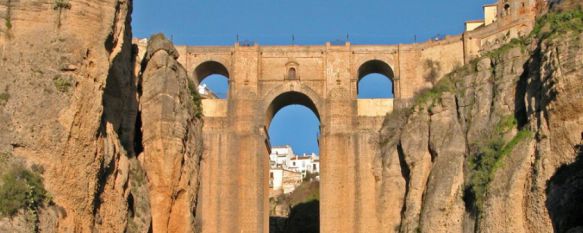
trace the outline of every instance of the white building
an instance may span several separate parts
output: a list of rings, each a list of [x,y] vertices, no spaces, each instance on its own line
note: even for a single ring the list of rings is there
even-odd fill
[[[293,171],[282,168],[271,168],[270,171],[269,188],[270,186],[270,196],[275,196],[282,192],[285,194],[292,192],[295,188],[301,184],[302,180],[302,173]]]
[[[281,167],[283,167],[282,168],[287,166],[287,160],[288,162],[291,158],[295,157],[293,150],[290,145],[284,145],[286,146],[282,146],[272,147],[270,157],[270,164],[272,168]]]
[[[294,171],[301,172],[303,177],[305,177],[306,176],[308,172],[314,174],[318,174],[320,170],[319,157],[314,153],[310,154],[304,154],[300,156],[296,156],[292,158],[288,161],[288,167],[289,169]]]
[[[281,192],[286,193],[290,193],[301,183],[308,173],[314,174],[318,174],[320,169],[319,162],[319,158],[315,153],[309,154],[304,154],[300,156],[296,155],[290,145],[286,145],[284,146],[280,146],[272,147],[270,157],[270,175],[269,180],[270,196],[276,195]]]
[[[218,97],[208,88],[206,84],[200,84],[197,89],[198,93],[200,94],[202,98],[211,99],[217,99]]]

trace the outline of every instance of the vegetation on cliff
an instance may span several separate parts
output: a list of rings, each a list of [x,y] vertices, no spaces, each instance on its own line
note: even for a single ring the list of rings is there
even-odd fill
[[[30,169],[25,167],[22,161],[14,159],[10,153],[0,153],[0,218],[5,217],[13,217],[17,215],[22,215],[27,224],[28,230],[36,232],[38,230],[39,212],[40,208],[47,206],[51,201],[51,197],[45,189],[41,175],[44,171],[43,167],[38,165],[33,165]]]
[[[583,10],[579,7],[568,11],[558,12],[550,12],[540,17],[537,21],[532,31],[531,35],[537,39],[542,40],[547,39],[551,39],[555,37],[570,34],[577,35],[583,32]]]
[[[54,3],[54,9],[70,9],[71,7],[71,2],[70,4],[69,0],[55,0]]]
[[[522,141],[533,137],[533,133],[527,129],[522,129],[509,141],[505,140],[505,136],[512,130],[516,128],[516,121],[512,115],[499,121],[493,133],[492,132],[481,141],[475,142],[470,145],[470,153],[468,157],[467,162],[470,172],[470,178],[467,182],[464,197],[467,207],[471,209],[477,210],[477,214],[483,213],[488,186],[493,179],[496,170],[500,167],[505,156],[511,153],[517,144]]]
[[[7,93],[0,93],[0,106],[4,106],[8,101],[10,99],[10,95]]]
[[[50,201],[50,197],[44,187],[43,181],[39,173],[43,170],[40,166],[34,166],[34,171],[26,168],[20,163],[10,159],[11,155],[7,153],[2,153],[0,160],[1,175],[0,182],[0,216],[8,217],[17,214],[19,210],[35,211],[47,201]]]
[[[441,95],[446,92],[455,92],[455,84],[456,80],[454,79],[452,75],[447,75],[435,83],[432,89],[427,89],[423,91],[416,96],[414,100],[414,106],[422,106],[426,104],[430,107],[434,104],[436,100],[438,100]]]
[[[540,174],[555,168],[548,165],[550,160],[557,161],[555,148],[546,148],[542,141],[554,136],[540,127],[546,127],[552,114],[558,114],[555,103],[559,94],[571,96],[558,105],[563,107],[577,105],[575,100],[568,102],[574,95],[564,85],[572,85],[578,82],[572,69],[578,68],[572,61],[579,59],[580,39],[583,32],[583,12],[580,7],[569,10],[553,11],[538,18],[532,32],[528,35],[511,40],[497,49],[483,52],[482,56],[455,70],[433,83],[433,88],[418,93],[408,108],[398,108],[386,118],[381,133],[380,144],[382,152],[382,169],[389,169],[391,151],[398,151],[402,170],[408,171],[417,167],[416,173],[403,175],[409,190],[416,189],[425,190],[421,199],[406,193],[403,213],[400,230],[415,229],[427,231],[429,226],[439,226],[451,230],[447,224],[437,221],[433,211],[437,210],[445,214],[463,208],[470,217],[464,220],[463,226],[478,232],[482,229],[494,229],[506,216],[531,215],[541,216],[546,213],[544,207],[536,206],[542,203],[531,200],[522,208],[508,209],[517,198],[542,198],[539,179],[547,179]],[[459,147],[465,147],[462,173],[455,170],[456,161],[451,160],[444,164],[438,157],[457,153]],[[444,175],[463,176],[461,184],[454,179],[440,180],[435,177]],[[434,193],[444,186],[460,192],[447,192],[429,197],[430,192]],[[464,134],[463,140],[452,143],[458,133],[454,127],[461,127]],[[430,153],[431,159],[428,165],[429,171],[419,168]],[[421,201],[421,214],[407,208],[420,205],[415,201]],[[554,72],[559,71],[568,72],[560,63],[569,64],[569,74]],[[545,223],[526,223],[536,227],[546,227]],[[562,80],[565,82],[557,91],[555,85]],[[515,223],[516,229],[526,226]],[[459,198],[463,199],[462,206],[458,206]],[[542,78],[541,69],[548,73]],[[541,162],[544,155],[548,161]],[[571,115],[562,118],[577,118]],[[569,109],[572,115],[576,110]],[[570,198],[567,194],[561,198]],[[415,137],[426,137],[421,140]]]
[[[196,85],[192,80],[188,79],[188,89],[195,107],[194,112],[195,116],[200,119],[201,118],[203,117],[202,100],[202,98],[199,93]]]

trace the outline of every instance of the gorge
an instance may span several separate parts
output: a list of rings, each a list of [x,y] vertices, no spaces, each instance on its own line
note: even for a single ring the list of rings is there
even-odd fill
[[[97,0],[46,1],[0,1],[0,11],[5,23],[0,25],[0,177],[0,232],[269,232],[266,161],[270,148],[266,129],[278,109],[290,104],[301,104],[312,110],[321,122],[320,232],[583,232],[583,184],[581,158],[583,151],[583,14],[581,1],[499,1],[500,10],[505,4],[532,3],[532,10],[507,17],[458,36],[415,44],[363,46],[353,44],[313,46],[235,46],[213,47],[176,46],[161,33],[146,40],[133,39],[131,24],[132,0]],[[358,79],[369,73],[382,73],[393,79],[395,99],[379,103],[356,99]],[[195,87],[209,74],[222,74],[229,78],[229,97],[225,100],[202,99]],[[342,155],[344,163],[335,163],[325,155]],[[295,79],[286,76],[293,67]],[[241,165],[238,160],[251,161]]]

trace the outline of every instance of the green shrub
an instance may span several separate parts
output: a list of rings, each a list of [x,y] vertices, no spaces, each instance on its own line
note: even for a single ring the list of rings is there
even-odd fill
[[[55,10],[60,9],[69,9],[71,8],[71,4],[70,4],[69,0],[55,0],[54,3],[54,8]]]
[[[422,104],[432,104],[436,100],[445,92],[455,92],[455,82],[451,74],[442,78],[430,89],[425,90],[420,93],[415,97],[414,102],[414,106],[418,106]]]
[[[527,45],[529,44],[530,40],[529,38],[521,37],[519,38],[514,38],[510,40],[511,41],[501,46],[500,48],[486,52],[484,55],[491,58],[492,59],[501,59],[504,54],[508,53],[511,49],[519,47],[523,53],[527,50]]]
[[[381,132],[380,145],[383,147],[388,146],[392,146],[396,145],[400,138],[400,133],[402,129],[406,124],[409,117],[413,112],[413,107],[399,107],[394,109],[391,113],[387,114],[383,122]]]
[[[4,106],[8,101],[10,99],[10,95],[7,93],[0,93],[0,106]]]
[[[9,152],[1,152],[0,155],[0,168],[5,165],[10,158],[11,157],[11,153]]]
[[[55,86],[58,91],[64,93],[69,91],[69,90],[73,85],[70,79],[60,76],[56,76],[53,80],[53,82]]]
[[[496,171],[501,165],[504,157],[511,153],[518,144],[525,139],[533,137],[532,132],[526,129],[519,131],[508,143],[504,139],[504,135],[517,126],[516,119],[512,116],[502,117],[492,132],[489,133],[481,143],[470,145],[470,156],[467,163],[470,170],[470,178],[466,187],[466,195],[472,195],[473,206],[478,212],[478,214],[482,212],[489,183],[491,182]]]
[[[533,138],[534,134],[529,130],[524,129],[524,130],[519,131],[511,140],[511,141],[506,144],[503,148],[500,153],[500,156],[503,157],[511,153],[515,147],[517,145],[522,141],[529,138]],[[500,160],[497,161],[500,162]]]
[[[192,80],[188,79],[188,88],[192,99],[195,106],[195,116],[198,118],[202,118],[203,115],[202,110],[202,98],[199,93],[195,84]]]
[[[21,209],[35,210],[42,205],[45,200],[48,200],[46,191],[43,184],[42,179],[39,174],[31,172],[20,165],[16,165],[11,168],[1,177],[0,188],[0,216],[13,216]]]
[[[512,115],[510,115],[501,118],[496,126],[496,133],[501,134],[505,133],[514,128],[517,126],[517,122],[516,118]]]
[[[5,26],[7,29],[11,29],[12,27],[11,19],[7,17],[6,19],[5,17]]]
[[[563,12],[551,12],[542,16],[537,20],[533,29],[530,35],[538,39],[543,39],[550,38],[570,32],[574,32],[577,34],[583,32],[583,11],[579,9]]]

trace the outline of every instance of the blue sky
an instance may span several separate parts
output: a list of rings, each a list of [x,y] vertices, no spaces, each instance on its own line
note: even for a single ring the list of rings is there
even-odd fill
[[[248,0],[244,1],[222,0],[140,0],[134,2],[134,7],[132,27],[135,37],[144,38],[159,32],[166,34],[175,44],[188,45],[231,45],[235,43],[238,35],[241,41],[246,40],[255,42],[261,45],[273,45],[292,44],[292,34],[296,44],[323,44],[327,41],[347,40],[347,33],[352,44],[384,44],[411,43],[415,41],[424,41],[437,35],[448,35],[462,33],[465,20],[483,18],[482,5],[494,2],[494,0],[448,0],[444,1],[426,0],[299,0]],[[269,129],[272,145],[290,144],[297,153],[319,152],[316,141],[319,122],[312,112],[303,106],[289,106],[277,113]],[[385,77],[374,74],[363,79],[359,93],[366,98],[387,97],[390,93],[390,84]],[[220,94],[226,94],[226,82],[211,77],[205,80],[212,90]]]

